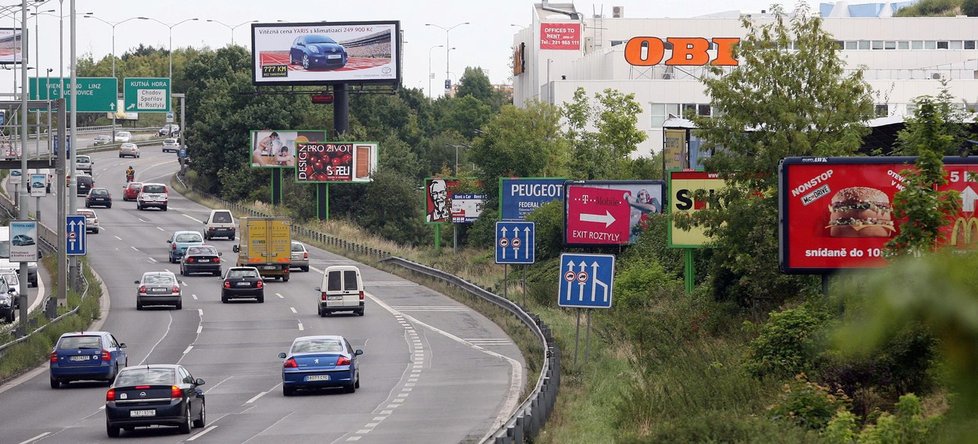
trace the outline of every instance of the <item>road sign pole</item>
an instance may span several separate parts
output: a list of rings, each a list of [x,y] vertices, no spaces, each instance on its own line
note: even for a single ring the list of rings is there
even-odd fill
[[[503,295],[505,299],[508,299],[507,291],[508,283],[508,279],[507,275],[508,269],[508,264],[502,264],[504,265],[504,269],[503,290]]]
[[[67,302],[66,243],[66,195],[70,190],[67,185],[65,171],[65,155],[59,153],[56,157],[55,166],[57,181],[57,189],[55,193],[57,200],[57,216],[58,250],[56,254],[57,270],[57,281],[55,285],[57,289],[57,306],[65,306]],[[57,132],[56,139],[61,147],[65,147],[66,125],[65,98],[60,98],[56,100],[57,114]]]
[[[586,327],[585,350],[585,354],[584,361],[585,363],[589,362],[589,351],[590,341],[591,319],[591,310],[586,310]]]
[[[573,367],[575,368],[577,367],[577,363],[579,344],[580,317],[581,308],[578,308],[576,315],[575,342],[575,346]]]
[[[685,275],[685,289],[687,294],[691,294],[694,289],[695,285],[694,252],[695,249],[687,248],[684,249]]]
[[[526,307],[527,305],[526,300],[525,279],[525,275],[527,266],[525,264],[521,269],[521,273],[520,284],[522,296],[523,306]]]
[[[441,249],[441,223],[436,223],[438,224],[434,224],[435,226],[434,240],[435,242],[435,250],[440,253]]]

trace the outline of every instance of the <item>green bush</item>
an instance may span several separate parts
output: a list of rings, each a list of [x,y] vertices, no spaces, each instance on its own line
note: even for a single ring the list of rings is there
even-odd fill
[[[840,408],[847,408],[849,401],[848,397],[841,391],[833,392],[828,388],[807,380],[806,376],[801,374],[792,381],[784,384],[781,396],[778,401],[769,411],[770,416],[775,420],[784,421],[803,427],[815,430],[824,429]]]
[[[787,377],[812,370],[814,362],[820,347],[824,346],[825,335],[823,330],[826,322],[826,316],[808,303],[800,306],[773,313],[768,320],[761,328],[758,337],[750,342],[747,369],[757,376],[769,375],[779,377]]]
[[[924,418],[920,400],[913,393],[902,395],[896,404],[894,414],[884,413],[878,418],[875,425],[870,425],[863,429],[858,438],[859,443],[874,444],[887,444],[892,443],[921,444],[933,442],[929,434],[930,430],[941,420],[939,416]]]
[[[542,205],[530,214],[526,219],[535,223],[535,236],[536,246],[535,253],[537,261],[558,257],[563,250],[564,220],[564,209],[563,202],[557,201],[553,201]]]
[[[822,442],[816,433],[799,427],[786,427],[782,424],[769,421],[764,418],[732,414],[728,412],[707,410],[690,416],[656,422],[647,435],[638,437],[638,431],[621,431],[626,437],[617,442],[673,443],[679,444],[698,443],[792,443],[797,444]]]

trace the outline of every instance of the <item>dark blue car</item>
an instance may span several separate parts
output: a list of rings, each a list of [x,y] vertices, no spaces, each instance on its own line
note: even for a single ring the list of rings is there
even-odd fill
[[[290,64],[301,64],[304,69],[319,68],[332,69],[341,68],[345,66],[348,60],[348,56],[345,48],[330,37],[319,34],[313,34],[298,37],[294,41],[290,50]]]
[[[334,387],[339,387],[352,394],[360,386],[359,375],[358,356],[364,354],[362,350],[353,348],[347,340],[341,336],[320,335],[299,337],[295,339],[288,354],[280,353],[279,358],[284,359],[282,374],[284,396],[290,396],[300,389],[312,389]]]
[[[112,334],[102,331],[88,331],[62,334],[50,355],[50,387],[57,389],[62,385],[72,381],[83,380],[98,380],[105,381],[107,385],[112,383],[121,368],[125,367],[128,363],[125,344],[117,341]]]
[[[189,434],[192,428],[201,428],[206,426],[206,409],[204,392],[200,387],[205,383],[203,379],[195,378],[184,366],[169,364],[151,364],[124,368],[106,393],[105,412],[107,436],[112,437],[120,437],[121,430],[132,431],[137,427],[166,426],[177,426],[180,433]]]

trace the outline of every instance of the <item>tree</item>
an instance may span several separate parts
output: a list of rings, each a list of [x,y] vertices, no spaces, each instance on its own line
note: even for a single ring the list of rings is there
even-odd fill
[[[459,81],[456,97],[461,98],[471,96],[485,103],[489,102],[494,91],[490,81],[481,68],[475,67],[466,67],[462,76]]]
[[[803,5],[790,17],[778,6],[773,7],[771,19],[755,25],[747,16],[741,21],[747,32],[734,51],[741,63],[725,76],[718,67],[712,68],[716,76],[704,80],[713,108],[723,112],[717,117],[691,116],[701,132],[705,149],[714,149],[715,155],[706,162],[707,170],[719,172],[726,182],[726,188],[719,196],[724,205],[697,212],[695,217],[716,240],[712,272],[714,293],[718,298],[735,300],[748,305],[757,300],[780,301],[795,294],[814,282],[778,273],[778,163],[787,156],[842,156],[854,153],[868,129],[861,123],[872,117],[873,108],[869,89],[860,71],[847,75],[835,39],[821,28],[821,18],[812,16]],[[795,50],[785,50],[793,41]]]
[[[963,0],[961,7],[961,12],[969,17],[978,17],[978,0]]]
[[[630,177],[629,156],[646,137],[644,133],[636,128],[637,116],[641,111],[640,105],[634,101],[634,94],[623,94],[617,90],[607,89],[600,93],[595,94],[596,104],[590,103],[583,88],[578,88],[575,92],[572,101],[564,104],[563,113],[568,125],[566,135],[571,142],[575,166],[574,177],[589,179],[621,179]]]

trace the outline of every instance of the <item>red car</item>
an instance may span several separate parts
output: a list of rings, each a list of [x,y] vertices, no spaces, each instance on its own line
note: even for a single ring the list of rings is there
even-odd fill
[[[123,189],[123,201],[135,201],[142,187],[142,183],[138,182],[129,182]]]

